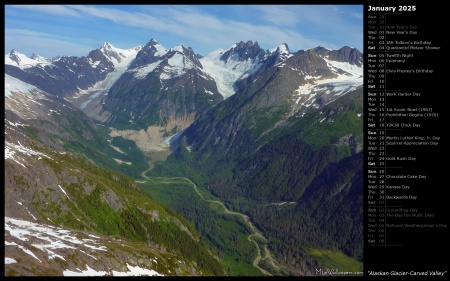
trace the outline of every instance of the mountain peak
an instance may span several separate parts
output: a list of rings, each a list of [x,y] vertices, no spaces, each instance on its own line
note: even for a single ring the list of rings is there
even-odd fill
[[[8,57],[10,60],[14,62],[18,65],[20,65],[21,60],[20,57],[21,54],[14,49],[12,49],[9,54]]]
[[[31,58],[27,57],[26,55],[19,52],[14,49],[12,49],[9,54],[5,54],[5,64],[10,65],[16,66],[23,69],[23,68],[27,68],[39,65],[43,65],[50,64],[48,60],[42,57],[38,56],[34,54]]]
[[[221,56],[220,60],[226,62],[231,59],[239,61],[245,61],[249,59],[253,60],[257,58],[258,57],[263,57],[265,54],[265,50],[261,49],[257,42],[253,43],[252,41],[247,41],[245,44],[242,40],[238,43],[234,44]]]
[[[180,44],[178,45],[177,45],[170,49],[170,51],[174,51],[186,54],[187,56],[188,52],[190,55],[190,53],[194,54],[194,53],[191,47],[185,46],[184,44]]]
[[[110,43],[106,42],[104,42],[102,46],[102,48],[110,49],[112,46]]]
[[[113,59],[120,63],[122,59],[121,52],[119,52],[124,50],[117,49],[109,43],[107,42],[105,42],[102,46],[100,50],[105,56],[111,60],[113,60]]]
[[[291,54],[291,53],[287,44],[286,43],[282,43],[282,44],[275,48],[269,50],[270,53],[276,53],[274,52],[281,54]]]
[[[167,53],[167,49],[162,46],[156,39],[152,38],[151,39],[146,45],[144,48],[147,50],[143,52],[149,53],[149,52],[153,54],[154,56],[158,56],[160,57],[166,54]]]
[[[151,38],[149,42],[145,45],[146,48],[155,49],[153,48],[160,49],[165,49],[155,38]]]
[[[177,45],[170,49],[171,51],[175,51],[182,52],[185,50],[183,49],[187,49],[186,46],[182,45],[184,44],[181,44]]]
[[[363,56],[361,52],[358,49],[347,46],[345,46],[337,50],[329,51],[329,58],[332,60],[339,62],[346,62],[356,66],[361,67],[363,66]]]
[[[258,43],[256,40],[254,44],[253,41],[250,40],[246,42],[241,41],[238,43],[236,45],[237,48],[241,48],[246,47],[246,48],[251,47],[259,47]]]

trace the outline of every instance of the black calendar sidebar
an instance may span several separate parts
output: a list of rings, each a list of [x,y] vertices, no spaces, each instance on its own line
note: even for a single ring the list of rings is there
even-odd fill
[[[448,213],[450,204],[448,194],[449,185],[448,122],[449,106],[446,101],[448,94],[448,45],[445,39],[445,28],[446,8],[430,3],[409,3],[394,1],[372,1],[365,5],[364,42],[365,107],[364,111],[365,125],[365,230],[364,276],[394,276],[439,277],[448,276],[449,262],[445,257],[449,251]]]

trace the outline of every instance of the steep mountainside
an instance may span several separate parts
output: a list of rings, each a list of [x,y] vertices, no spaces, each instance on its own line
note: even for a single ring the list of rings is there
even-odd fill
[[[107,123],[119,128],[146,128],[150,125],[164,126],[171,119],[182,120],[188,125],[192,123],[197,113],[203,112],[223,99],[219,93],[213,79],[203,71],[203,68],[192,49],[182,45],[167,50],[159,44],[156,40],[152,39],[137,55],[135,60],[109,91],[103,109],[110,116]]]
[[[72,57],[66,56],[52,60],[46,60],[39,57],[31,59],[13,50],[5,58],[5,73],[37,87],[42,90],[60,97],[65,97],[73,95],[82,89],[86,89],[99,81],[104,80],[114,69],[114,64],[103,56],[99,56],[97,52],[93,51],[86,57]]]
[[[258,147],[265,136],[277,128],[288,127],[295,123],[300,121],[308,110],[316,110],[320,108],[362,85],[362,67],[351,63],[355,59],[347,57],[348,62],[344,63],[330,60],[330,51],[326,52],[319,48],[319,53],[314,49],[299,52],[292,56],[287,56],[286,60],[260,69],[237,83],[240,89],[237,93],[199,117],[193,125],[187,129],[184,134],[194,150],[213,150],[218,153],[222,152],[240,154],[248,151],[237,151],[244,147],[252,146]],[[363,54],[355,50],[353,51],[359,53],[359,65]]]
[[[130,177],[97,166],[88,156],[101,163],[102,159],[95,156],[102,154],[99,145],[109,146],[97,131],[96,126],[64,99],[60,99],[5,74],[5,235],[6,275],[83,275],[81,271],[104,275],[220,275],[224,273],[221,265],[188,222],[173,211],[159,204],[146,195]]]
[[[362,142],[363,128],[362,53],[347,47],[334,51],[320,47],[293,54],[277,60],[268,61],[251,74],[236,82],[237,92],[224,101],[201,115],[181,136],[177,144],[179,148],[167,160],[150,171],[146,175],[168,175],[189,177],[240,212],[247,214],[269,238],[269,247],[292,274],[303,275],[313,273],[312,268],[324,262],[323,256],[318,255],[317,251],[331,251],[337,255],[344,253],[352,259],[353,270],[359,271],[362,254]],[[318,218],[333,221],[330,225],[314,222]],[[291,238],[297,230],[303,235],[298,239]],[[282,206],[280,210],[273,213],[275,206]],[[338,216],[332,216],[333,212],[340,212]],[[345,224],[335,223],[346,220]]]
[[[75,275],[90,272],[94,275],[119,275],[142,271],[149,275],[223,275],[227,274],[312,275],[315,268],[337,268],[341,271],[362,271],[363,60],[360,51],[347,46],[335,51],[320,47],[292,52],[285,43],[270,50],[262,50],[256,41],[240,42],[200,57],[190,48],[180,44],[168,50],[153,39],[144,46],[123,50],[106,43],[86,57],[64,57],[51,60],[34,55],[30,59],[14,50],[5,56],[5,210],[6,268],[9,275]],[[164,207],[146,195],[151,194],[172,208]]]
[[[28,135],[50,147],[62,151],[68,151],[83,155],[87,157],[99,165],[119,171],[126,172],[131,176],[139,176],[142,171],[148,169],[144,155],[137,149],[136,145],[120,137],[109,137],[106,128],[100,124],[96,124],[90,119],[66,100],[42,91],[11,76],[5,74],[5,89],[7,96],[5,100],[5,117],[6,126],[15,124],[20,120],[19,124],[27,124],[21,127]]]

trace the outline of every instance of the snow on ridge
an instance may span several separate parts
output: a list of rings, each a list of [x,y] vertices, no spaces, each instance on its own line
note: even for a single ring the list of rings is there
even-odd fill
[[[348,63],[331,61],[327,59],[324,59],[330,68],[336,72],[337,77],[333,78],[320,80],[320,77],[316,77],[307,75],[305,79],[314,79],[313,83],[309,83],[299,86],[294,95],[294,100],[297,105],[305,96],[309,97],[300,104],[303,106],[310,107],[315,101],[314,97],[319,93],[331,94],[335,97],[341,96],[355,89],[363,84],[363,67],[359,67]],[[344,70],[347,73],[341,74],[337,74],[338,69]],[[332,98],[328,103],[336,99]]]
[[[309,97],[300,105],[308,107],[312,105],[315,100],[313,99],[318,93],[322,92],[326,94],[330,94],[333,93],[334,97],[342,96],[349,92],[354,90],[358,87],[363,84],[363,78],[343,79],[342,74],[339,78],[335,78],[320,80],[316,80],[314,84],[309,83],[299,86],[297,90],[295,90],[296,94],[294,94],[295,99],[294,100],[297,105],[304,96],[308,96]],[[331,99],[330,102],[334,100],[335,99]],[[308,103],[306,102],[311,101]]]
[[[276,49],[279,50],[279,53],[284,54],[290,54],[290,53],[286,45],[287,44],[282,44]]]
[[[227,62],[220,60],[220,56],[225,52],[221,49],[217,49],[203,57],[199,60],[203,67],[204,72],[213,78],[216,82],[220,94],[225,98],[227,98],[235,93],[234,84],[237,80],[247,77],[257,71],[262,65],[258,60],[253,62],[250,58],[245,61],[238,61],[238,54],[234,54]],[[234,55],[236,59],[233,59]]]
[[[350,74],[351,74],[352,77],[357,78],[361,78],[361,82],[362,84],[362,79],[364,71],[364,70],[363,66],[359,67],[355,65],[349,64],[351,63],[333,61],[326,58],[323,58],[330,68],[330,65],[332,69],[334,68],[341,69]]]
[[[230,50],[238,46],[237,45],[235,42],[234,44],[233,44],[228,48],[225,50],[225,52]]]
[[[215,59],[215,60],[219,60],[222,55],[226,52],[225,50],[218,48],[220,49],[217,49],[207,54],[199,60],[205,59],[203,58],[207,57],[212,60]]]
[[[40,262],[42,263],[42,262],[33,252],[21,245],[19,245],[13,242],[6,242],[5,240],[5,245],[16,246],[29,255],[36,259]]]
[[[8,97],[12,94],[16,92],[26,93],[30,93],[39,89],[35,87],[18,79],[7,74],[5,74],[5,96]]]
[[[116,68],[119,67],[128,67],[132,61],[133,61],[137,54],[142,48],[142,46],[139,46],[128,49],[122,49],[115,47],[106,41],[101,48],[102,53],[113,63]],[[110,55],[110,53],[118,55],[121,58],[118,60],[113,56]]]
[[[23,160],[21,161],[26,162],[22,157],[16,156],[16,152],[29,156],[35,155],[39,157],[45,157],[49,159],[53,160],[52,158],[43,153],[35,151],[29,148],[25,147],[19,142],[19,145],[14,144],[10,143],[7,141],[5,141],[5,161],[6,159],[10,159],[12,160],[18,164],[26,168],[26,166],[20,161],[18,160]],[[40,159],[42,158],[38,158],[38,160]]]
[[[205,88],[205,92],[211,95],[214,95],[214,93],[210,91]]]
[[[154,55],[156,56],[160,56],[161,57],[165,55],[168,51],[167,49],[162,46],[162,45],[158,43],[159,44],[155,44],[154,47],[155,47],[157,51]]]
[[[49,63],[49,60],[48,59],[43,57],[39,55],[33,54],[31,58],[32,59],[39,62],[45,63]]]
[[[281,54],[291,55],[292,57],[292,55],[289,50],[286,44],[284,43],[282,44],[277,47],[273,48],[269,50],[269,53],[272,53],[277,52]]]
[[[105,54],[106,57],[113,63],[115,68],[112,72],[108,73],[104,80],[98,82],[94,85],[86,89],[78,89],[78,95],[82,95],[89,94],[94,91],[103,90],[109,90],[122,74],[126,72],[129,66],[135,58],[137,54],[143,47],[139,46],[125,50],[117,48],[108,43],[108,47],[118,53],[123,58],[119,61],[113,57],[111,58]],[[93,67],[96,67],[100,61],[94,63],[90,62]],[[83,105],[85,108],[89,102]],[[78,99],[78,96],[73,97]],[[99,92],[97,96],[102,93]],[[95,96],[91,98],[97,98]]]
[[[84,254],[89,255],[83,250],[85,246],[95,250],[107,250],[106,246],[101,246],[100,236],[88,235],[96,239],[79,239],[76,234],[69,230],[63,228],[50,225],[36,223],[19,219],[9,217],[5,217],[5,234],[8,233],[16,239],[23,241],[32,241],[30,246],[36,251],[36,248],[47,254],[49,259],[59,258],[65,260],[63,256],[56,254],[54,251],[58,249],[67,249],[78,250]],[[67,270],[62,271],[64,276],[98,276],[102,275],[125,276],[165,276],[151,269],[149,269],[127,264],[128,271],[123,272],[112,270],[111,272],[103,271],[97,271],[91,268],[86,263],[86,269],[81,270],[77,268],[77,271]],[[13,246],[18,248],[27,254],[42,262],[31,250],[26,247],[10,241],[5,237],[5,246],[9,247]],[[5,257],[5,265],[17,262],[14,258]],[[89,244],[100,245],[96,247]],[[88,255],[94,258],[94,256]]]
[[[184,48],[187,48],[182,44],[178,44],[180,45],[177,45],[170,49],[170,51],[175,51],[183,53],[184,52]]]
[[[159,60],[159,61],[143,66],[130,70],[129,71],[135,72],[134,76],[139,79],[144,79],[147,75],[147,74],[151,72],[158,67],[162,60]]]
[[[50,61],[40,56],[34,56],[34,59],[30,58],[25,55],[14,50],[7,54],[5,56],[5,64],[10,65],[11,65],[24,69],[39,65],[40,66],[50,65],[51,63]],[[11,56],[15,56],[18,60],[18,62],[14,61],[11,57]]]
[[[160,75],[160,79],[165,80],[170,79],[174,77],[180,76],[186,73],[186,70],[195,68],[196,66],[190,59],[183,54],[181,52],[181,54],[177,52],[178,53],[175,53],[167,60],[168,64],[167,66],[164,66],[163,71]]]

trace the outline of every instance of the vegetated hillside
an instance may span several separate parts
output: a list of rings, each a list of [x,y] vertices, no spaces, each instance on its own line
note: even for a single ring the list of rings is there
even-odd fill
[[[291,270],[311,274],[315,274],[314,268],[325,266],[332,268],[337,268],[341,271],[351,271],[355,272],[362,271],[363,241],[363,152],[359,153],[353,156],[345,158],[336,163],[329,164],[309,185],[299,201],[286,201],[282,204],[271,204],[260,207],[249,205],[241,205],[241,211],[245,211],[255,222],[262,232],[268,234],[270,248],[279,254],[279,259],[286,263]],[[331,256],[323,260],[314,253],[319,249],[326,250],[336,253],[345,253],[345,262],[340,259],[335,259]]]
[[[165,274],[169,274],[167,270],[172,270],[172,274],[219,275],[223,273],[220,264],[209,251],[207,246],[200,240],[196,232],[188,222],[176,213],[158,204],[144,193],[129,177],[101,168],[87,160],[64,152],[51,150],[24,136],[16,138],[16,134],[9,130],[6,142],[5,179],[5,217],[18,218],[34,222],[43,223],[118,237],[151,246],[148,255],[153,247],[157,253],[169,252],[176,255],[179,260],[189,264],[191,272],[184,271],[176,273],[175,268],[166,268]],[[146,252],[140,252],[138,247],[136,254],[145,256]],[[119,267],[125,264],[117,262]],[[36,268],[38,274],[43,272]],[[54,260],[49,263],[62,261]],[[111,266],[109,270],[117,267]]]
[[[141,172],[148,169],[145,156],[137,147],[135,143],[120,137],[110,137],[108,128],[101,124],[96,124],[83,113],[66,100],[45,92],[26,84],[31,88],[30,92],[15,92],[5,98],[5,126],[12,128],[17,126],[13,124],[23,124],[18,127],[33,139],[41,142],[50,148],[62,151],[72,152],[90,159],[101,166],[125,173],[133,177],[140,177]],[[18,84],[20,81],[6,74],[8,85]]]
[[[206,57],[209,69],[204,69],[191,49],[181,45],[166,51],[153,40],[146,47],[124,51],[105,44],[102,48],[91,53],[92,57],[80,59],[87,71],[94,71],[99,66],[110,74],[81,85],[68,83],[71,89],[49,88],[50,94],[34,89],[8,96],[6,101],[5,151],[7,156],[9,188],[8,210],[18,211],[28,219],[54,216],[52,222],[109,235],[118,235],[139,243],[161,244],[203,269],[193,269],[195,274],[223,274],[220,264],[209,255],[208,249],[181,218],[174,219],[163,215],[172,212],[160,206],[146,208],[150,199],[128,178],[104,168],[122,171],[136,178],[146,169],[146,159],[132,141],[108,136],[109,130],[100,123],[94,124],[73,106],[58,97],[83,86],[83,90],[96,82],[111,87],[105,98],[96,97],[94,101],[103,108],[96,119],[118,128],[145,128],[151,124],[164,127],[165,134],[177,132],[194,121],[173,146],[178,148],[165,162],[155,166],[147,175],[185,177],[214,196],[244,220],[251,220],[269,240],[267,245],[283,268],[271,272],[287,274],[309,275],[316,266],[335,266],[347,270],[359,270],[361,253],[360,184],[362,170],[355,164],[362,155],[362,54],[355,49],[347,47],[332,51],[322,47],[291,53],[286,44],[266,53],[252,42],[236,44],[225,52]],[[236,251],[244,239],[256,245],[265,243],[245,238],[245,229],[223,235],[212,233],[211,229],[224,230],[222,221],[218,227],[209,221],[201,222],[192,216],[193,209],[182,205],[192,203],[182,199],[179,206],[169,205],[193,221],[229,265],[237,261],[258,262],[252,256],[257,248]],[[31,66],[7,64],[8,73],[40,88],[42,83],[33,76],[53,67],[40,59]],[[220,68],[220,74],[233,74],[231,79],[221,80],[220,87],[229,96],[223,103],[209,71]],[[61,60],[62,80],[73,78],[71,67],[77,65],[78,58],[65,57]],[[261,266],[270,271],[275,268],[262,258]],[[201,217],[210,220],[220,216],[207,216],[203,207]],[[85,91],[94,99],[97,89]],[[304,235],[298,238],[291,237],[300,229]],[[316,223],[315,219],[324,219],[331,223]],[[9,83],[18,82],[7,75]],[[269,210],[274,206],[281,209],[275,212]],[[217,237],[230,240],[219,242]],[[105,95],[105,88],[97,93]],[[235,220],[229,227],[237,227]],[[217,74],[214,79],[224,78]]]
[[[63,275],[64,270],[77,271],[88,266],[109,275],[114,271],[127,272],[127,264],[154,270],[163,275],[224,275],[223,267],[209,248],[200,238],[191,224],[178,214],[156,202],[142,191],[130,177],[99,166],[90,157],[102,154],[103,149],[95,150],[103,144],[108,145],[89,122],[83,123],[83,114],[60,99],[50,99],[48,95],[36,89],[31,89],[30,92],[15,92],[5,96],[5,218],[27,221],[51,227],[62,227],[71,232],[85,237],[87,233],[103,237],[95,244],[108,243],[113,237],[125,241],[123,247],[110,252],[97,251],[86,255],[86,246],[72,247],[68,250],[40,250],[36,238],[18,241],[14,229],[4,233],[8,238],[7,251],[17,262],[6,265],[8,275]],[[153,257],[161,257],[160,263],[150,262]],[[57,253],[63,258],[55,259],[51,252]],[[33,259],[33,255],[40,257],[41,263]],[[10,220],[9,228],[15,223]],[[105,262],[92,262],[92,259]],[[176,258],[178,262],[169,261]],[[104,156],[110,160],[112,156]],[[123,258],[129,254],[131,258]]]
[[[362,180],[363,170],[362,159],[363,109],[362,105],[363,92],[361,88],[343,96],[320,108],[311,110],[300,117],[292,116],[286,119],[285,126],[280,125],[266,133],[260,133],[258,138],[247,135],[230,134],[222,136],[222,141],[198,144],[193,136],[182,138],[179,149],[169,157],[167,161],[156,166],[148,175],[168,175],[189,177],[229,204],[233,209],[247,214],[269,239],[269,247],[293,274],[312,274],[315,267],[323,265],[324,260],[322,256],[314,255],[316,248],[343,253],[349,257],[352,270],[357,271],[361,269],[362,251]],[[241,125],[230,120],[227,124],[230,128]],[[241,140],[229,146],[225,145],[233,138]],[[349,269],[346,265],[337,263],[339,267]],[[217,111],[215,106],[207,115]],[[209,135],[216,134],[212,128]]]
[[[189,136],[190,128],[180,140],[180,147],[165,161],[146,174],[150,175],[158,175],[189,176],[210,189],[223,199],[244,197],[254,200],[265,202],[276,200],[299,200],[306,187],[328,164],[337,162],[344,158],[355,154],[362,150],[363,121],[362,116],[362,89],[358,89],[318,109],[314,109],[302,117],[291,117],[285,122],[289,125],[278,126],[268,133],[256,138],[249,135],[230,134],[222,136],[223,142],[211,143],[195,139],[193,134]],[[228,148],[223,146],[232,138],[243,140]],[[210,136],[218,133],[214,130],[210,129]],[[215,188],[216,183],[220,186],[226,186],[226,188]],[[192,143],[188,142],[192,137]],[[215,111],[216,107],[210,111]]]

